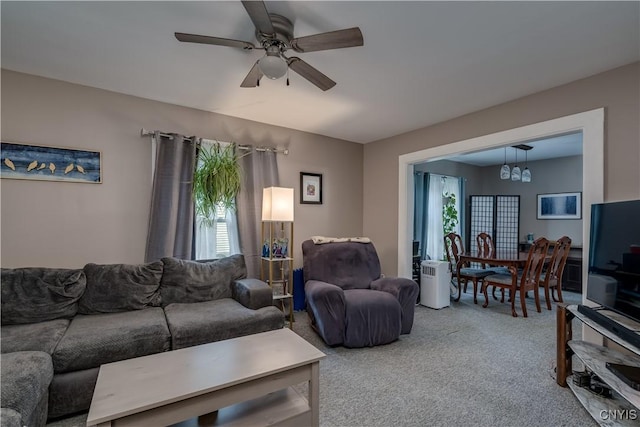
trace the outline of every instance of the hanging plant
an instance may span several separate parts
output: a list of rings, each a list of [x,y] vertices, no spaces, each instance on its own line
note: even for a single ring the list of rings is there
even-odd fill
[[[217,205],[229,209],[235,208],[235,199],[240,190],[241,182],[241,173],[235,144],[221,144],[217,143],[210,145],[202,145],[199,152],[196,170],[194,176],[193,190],[196,208],[196,212],[206,218],[214,218]]]

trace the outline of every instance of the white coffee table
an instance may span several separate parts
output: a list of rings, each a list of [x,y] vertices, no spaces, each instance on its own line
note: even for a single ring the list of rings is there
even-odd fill
[[[319,425],[319,360],[326,356],[288,328],[263,333],[102,365],[99,374],[87,420],[87,426],[166,426],[219,410],[217,417],[202,418],[209,425],[292,425]],[[291,386],[308,383],[308,401]],[[181,425],[198,425],[187,421]]]

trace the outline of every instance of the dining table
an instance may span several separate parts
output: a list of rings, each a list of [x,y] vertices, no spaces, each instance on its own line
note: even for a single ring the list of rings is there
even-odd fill
[[[515,251],[511,252],[498,253],[496,256],[489,258],[479,256],[475,254],[467,253],[460,254],[458,264],[463,264],[470,262],[488,264],[494,266],[507,266],[505,267],[513,266],[519,268],[524,266],[528,258],[529,252],[523,251]]]
[[[488,265],[492,267],[503,267],[507,268],[512,267],[516,269],[524,268],[528,258],[529,252],[513,251],[506,251],[508,252],[497,253],[495,257],[488,258],[476,255],[478,254],[467,253],[459,254],[458,261],[456,267],[456,271],[459,272],[462,267],[471,263],[475,263]],[[458,285],[457,287],[457,294],[455,301],[460,299],[462,291],[462,287]],[[460,283],[459,273],[457,279],[458,284]]]

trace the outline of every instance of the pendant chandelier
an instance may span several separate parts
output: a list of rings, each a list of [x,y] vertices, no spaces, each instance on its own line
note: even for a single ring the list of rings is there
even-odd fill
[[[530,170],[528,167],[528,151],[532,149],[532,146],[524,144],[520,144],[512,147],[517,150],[516,151],[514,168],[511,168],[507,163],[507,147],[505,147],[504,162],[500,169],[500,179],[505,180],[520,181],[526,183],[530,183],[532,179],[532,175]],[[525,153],[525,167],[522,171],[518,165],[517,156],[518,150],[523,150]]]

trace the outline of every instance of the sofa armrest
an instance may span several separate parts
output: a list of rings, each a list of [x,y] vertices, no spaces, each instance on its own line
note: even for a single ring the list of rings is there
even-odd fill
[[[389,277],[381,276],[380,278],[371,282],[371,289],[390,293],[397,298],[400,298],[409,293],[415,293],[416,298],[418,293],[418,286],[416,282],[410,279],[399,277]]]
[[[271,306],[273,302],[273,293],[271,287],[266,283],[260,280],[252,278],[245,279],[237,280],[233,283],[232,290],[232,294],[233,298],[247,308],[255,310],[265,307]]]
[[[405,334],[410,333],[412,327],[414,315],[414,311],[419,291],[418,284],[414,281],[406,278],[394,277],[382,277],[371,282],[371,289],[386,292],[395,296],[398,300],[402,309],[402,329],[401,333]]]

